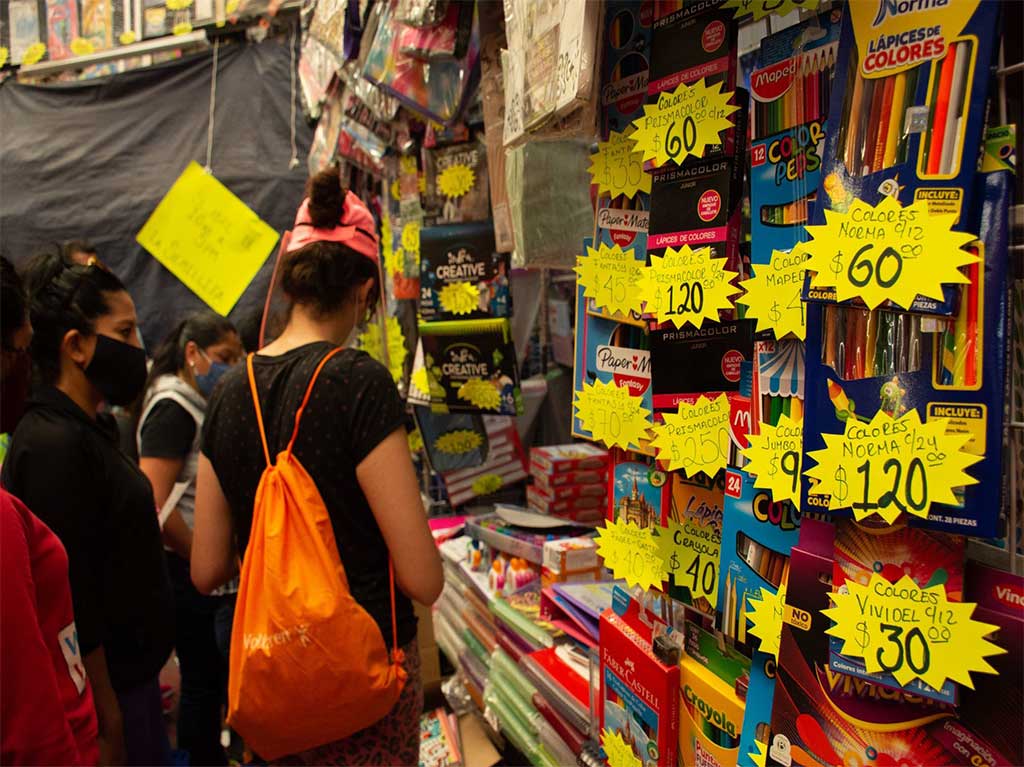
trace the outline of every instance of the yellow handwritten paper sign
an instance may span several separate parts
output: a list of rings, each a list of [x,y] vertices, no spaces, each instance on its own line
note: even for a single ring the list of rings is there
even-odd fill
[[[492,473],[484,475],[476,479],[471,486],[472,491],[478,496],[484,496],[499,491],[504,485],[504,481],[501,476]]]
[[[631,312],[639,312],[641,308],[640,290],[638,282],[645,268],[643,262],[637,259],[634,248],[623,250],[617,244],[610,247],[602,242],[597,250],[588,246],[586,257],[578,257],[575,270],[586,297],[593,299],[595,306],[626,315]]]
[[[131,30],[128,30],[122,33],[121,33],[118,39],[121,45],[129,45],[134,43],[137,39],[135,32]]]
[[[773,14],[783,16],[795,10],[815,11],[819,6],[821,0],[726,0],[721,8],[736,8],[734,18],[741,18],[751,14],[756,21]]]
[[[227,315],[263,264],[278,238],[278,234],[226,187],[193,161],[175,182],[137,235],[137,241],[191,290],[219,314]]]
[[[818,464],[805,472],[808,477],[819,480],[814,493],[829,496],[829,509],[851,509],[856,519],[860,520],[876,513],[891,524],[904,512],[926,519],[932,504],[953,504],[957,502],[953,489],[978,482],[964,470],[983,458],[963,451],[969,435],[946,433],[946,419],[937,419],[922,423],[915,409],[896,419],[880,409],[868,424],[854,418],[847,419],[843,435],[822,434],[827,448],[807,453]]]
[[[459,429],[442,434],[436,438],[434,445],[436,450],[453,455],[461,455],[472,451],[480,447],[483,441],[481,435],[473,430],[465,429]]]
[[[673,576],[675,585],[688,587],[693,601],[704,597],[713,608],[717,607],[718,581],[718,566],[721,544],[721,531],[710,524],[702,524],[692,519],[686,519],[682,525],[673,520],[666,528],[662,528],[658,540],[662,548],[662,557],[665,564],[665,577]]]
[[[701,396],[694,405],[679,402],[677,413],[664,413],[664,423],[654,425],[654,437],[652,441],[658,460],[666,464],[668,472],[683,469],[688,478],[702,471],[710,478],[727,465],[730,443],[730,406],[726,394],[721,394],[714,400]]]
[[[639,192],[651,193],[652,177],[643,170],[643,154],[637,151],[634,144],[626,134],[610,130],[608,141],[598,143],[598,151],[591,156],[591,165],[588,170],[593,183],[597,185],[599,195],[607,194],[614,198],[624,195],[631,199]]]
[[[651,425],[651,413],[643,406],[641,398],[632,396],[627,387],[617,385],[613,382],[605,383],[599,380],[593,384],[583,383],[583,390],[575,393],[575,409],[583,429],[590,432],[594,440],[602,442],[608,447],[616,446],[626,449],[638,447],[641,440],[646,439]]]
[[[736,303],[748,306],[747,317],[758,319],[757,330],[773,330],[776,338],[780,339],[790,334],[801,340],[806,338],[806,317],[805,308],[801,298],[804,283],[808,254],[799,244],[790,252],[773,250],[769,265],[757,264],[753,278],[739,283],[746,294],[736,299]]]
[[[660,588],[662,584],[664,565],[661,555],[659,543],[651,528],[642,528],[634,523],[624,521],[607,522],[603,528],[599,528],[596,542],[599,554],[604,560],[605,566],[612,570],[615,579],[624,579],[629,586],[638,586],[646,590],[652,587]]]
[[[660,94],[656,103],[644,106],[644,115],[633,122],[635,132],[628,137],[636,144],[636,151],[643,152],[643,159],[659,167],[671,161],[679,165],[688,157],[702,157],[708,146],[721,143],[720,133],[734,125],[728,117],[740,107],[728,103],[734,93],[722,93],[723,81],[708,86],[704,78],[691,85],[681,84],[673,91],[665,91]]]
[[[801,490],[800,482],[803,444],[803,421],[793,421],[788,415],[782,414],[776,427],[762,422],[760,435],[747,434],[751,445],[742,451],[751,463],[746,467],[747,473],[755,476],[754,487],[769,489],[775,501],[790,500],[799,511]]]
[[[9,56],[9,52],[8,48],[4,46],[0,46],[0,67],[3,67],[7,62]]]
[[[890,673],[901,686],[918,679],[937,690],[942,688],[947,679],[974,688],[970,672],[997,673],[984,658],[1007,652],[984,638],[998,626],[972,620],[975,603],[948,602],[944,584],[921,588],[907,575],[894,584],[874,572],[867,586],[847,580],[845,590],[830,595],[836,606],[823,612],[836,623],[826,632],[843,640],[842,655],[863,658],[868,673]]]
[[[474,171],[466,165],[457,164],[447,168],[439,174],[437,184],[439,191],[445,196],[451,198],[458,198],[464,196],[474,187],[476,180]]]
[[[480,294],[478,288],[468,282],[462,281],[445,285],[439,292],[439,300],[443,310],[456,315],[468,314],[479,308]]]
[[[771,655],[777,659],[780,646],[785,604],[786,584],[782,583],[774,595],[770,590],[760,587],[761,594],[759,599],[747,596],[748,606],[747,618],[753,623],[747,632],[761,640],[759,647],[761,652]]]
[[[825,210],[826,224],[805,227],[813,239],[803,245],[811,255],[805,266],[813,274],[811,286],[815,288],[834,288],[839,302],[858,297],[871,309],[889,300],[904,308],[909,308],[917,295],[942,301],[942,285],[969,282],[959,268],[979,259],[961,248],[977,238],[971,235],[951,230],[957,218],[954,214],[930,214],[925,200],[917,201],[904,208],[894,198],[886,196],[876,207],[855,198],[846,213]]]
[[[711,258],[711,248],[690,249],[687,244],[680,249],[667,248],[664,256],[651,256],[649,266],[643,270],[639,285],[640,299],[646,302],[646,312],[653,314],[659,323],[671,322],[676,328],[682,328],[687,322],[700,329],[706,319],[715,323],[720,320],[719,311],[732,308],[730,297],[741,291],[729,283],[738,274],[725,268],[725,258]]]
[[[620,733],[604,729],[601,733],[601,744],[606,756],[608,767],[643,767],[642,761],[635,754],[632,747],[625,741]]]

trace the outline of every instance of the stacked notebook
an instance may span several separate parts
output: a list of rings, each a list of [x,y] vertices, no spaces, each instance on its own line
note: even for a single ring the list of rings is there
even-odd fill
[[[537,512],[566,518],[582,522],[596,522],[603,518],[607,502],[608,452],[591,444],[582,443],[558,446],[536,447],[530,450],[530,472],[533,481],[527,488],[528,505]]]

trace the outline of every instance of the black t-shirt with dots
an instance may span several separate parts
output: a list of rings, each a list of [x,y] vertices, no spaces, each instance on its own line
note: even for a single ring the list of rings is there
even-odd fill
[[[392,642],[387,546],[356,477],[356,467],[379,443],[406,422],[404,408],[388,370],[363,352],[347,349],[334,356],[321,371],[303,416],[293,453],[314,480],[328,510],[352,595],[377,622],[389,648]],[[227,373],[208,404],[202,439],[202,452],[211,462],[231,508],[239,552],[244,556],[250,533],[255,494],[266,465],[245,364]],[[305,345],[278,356],[254,356],[254,370],[271,457],[285,448],[293,430],[295,414],[317,365],[333,347],[324,341]],[[410,600],[396,586],[396,609],[400,646],[416,637],[416,620]]]

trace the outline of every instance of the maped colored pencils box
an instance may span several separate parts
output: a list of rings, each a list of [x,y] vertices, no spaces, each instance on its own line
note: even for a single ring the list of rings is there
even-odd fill
[[[751,261],[755,267],[769,263],[773,250],[788,251],[807,238],[805,227],[819,186],[825,135],[839,33],[840,10],[834,10],[785,29],[762,40],[759,65],[750,78],[752,125],[750,184],[751,210]]]
[[[747,598],[761,599],[763,589],[774,594],[785,579],[789,564],[789,552],[798,540],[801,521],[800,514],[789,501],[774,501],[770,490],[754,488],[754,478],[741,470],[728,470],[725,482],[725,510],[723,518],[718,603],[721,631],[741,645],[757,644],[758,640],[748,637],[748,616],[751,608]]]
[[[981,238],[974,245],[983,262],[967,269],[971,282],[963,288],[957,315],[947,320],[882,310],[869,312],[846,306],[807,304],[804,469],[814,466],[807,454],[825,448],[824,434],[842,434],[850,417],[868,423],[880,409],[896,419],[914,407],[924,422],[947,418],[947,433],[971,435],[963,449],[984,459],[965,469],[978,483],[955,489],[956,504],[932,504],[927,519],[915,522],[941,531],[981,537],[997,537],[1001,534],[999,514],[1006,489],[1002,446],[1005,402],[1008,383],[1008,292],[1007,271],[1010,198],[1013,178],[1006,170],[976,176],[975,209],[968,217]],[[827,513],[830,497],[815,492],[812,480],[803,478],[801,509]],[[839,508],[831,511],[849,517],[850,508]],[[857,501],[851,492],[849,503]]]
[[[611,608],[605,610],[600,616],[600,687],[599,710],[601,728],[620,735],[645,767],[676,767],[678,754],[679,708],[679,684],[680,674],[678,662],[666,663],[654,652],[655,632],[665,627],[621,588],[616,587]]]
[[[420,235],[420,315],[423,321],[480,319],[509,317],[512,311],[512,300],[510,290],[510,255],[496,253],[493,224],[489,221],[482,223],[473,223],[424,228]],[[447,291],[460,288],[474,296],[474,300],[471,306],[454,306]]]
[[[923,200],[933,213],[956,214],[958,231],[969,231],[972,195],[987,114],[986,105],[999,39],[998,27],[1002,3],[968,0],[962,3],[849,3],[843,21],[828,123],[820,188],[812,215],[812,224],[825,224],[824,210],[845,211],[855,198],[876,206],[885,196],[893,196],[904,206]],[[918,296],[907,310],[949,315],[956,306],[949,288],[945,302]],[[804,291],[805,300],[835,302],[833,288],[810,288],[809,278]]]
[[[741,692],[745,697],[750,675],[750,660],[723,643],[714,634],[691,622],[685,624],[686,638],[685,652],[680,665],[680,750],[681,764],[705,767],[736,767],[739,755],[739,745],[745,706]]]
[[[563,472],[583,470],[597,470],[606,469],[609,461],[609,456],[607,451],[594,445],[583,443],[575,443],[566,445],[535,447],[531,449],[531,465],[536,467],[544,473],[551,475]]]

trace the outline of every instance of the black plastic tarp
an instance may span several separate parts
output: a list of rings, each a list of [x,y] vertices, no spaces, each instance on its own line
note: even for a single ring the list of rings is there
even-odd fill
[[[43,87],[21,85],[9,80],[0,87],[0,251],[19,265],[43,247],[73,239],[87,239],[97,246],[100,259],[122,278],[136,302],[147,347],[152,348],[184,313],[205,305],[135,241],[135,235],[190,160],[206,165],[213,48],[200,54],[97,80]],[[278,232],[290,227],[304,187],[311,132],[302,115],[298,92],[292,92],[290,35],[258,43],[222,45],[218,54],[212,164],[213,174]],[[276,249],[230,314],[236,321],[262,306]],[[298,166],[290,169],[293,102]]]

